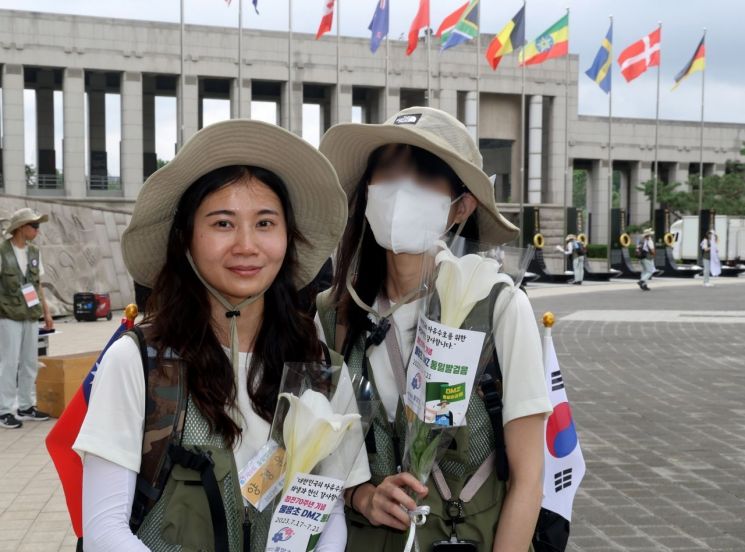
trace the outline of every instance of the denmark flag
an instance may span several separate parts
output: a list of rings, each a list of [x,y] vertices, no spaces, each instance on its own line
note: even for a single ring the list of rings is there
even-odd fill
[[[660,60],[660,52],[661,30],[658,26],[656,30],[631,45],[621,52],[618,61],[621,71],[628,83],[639,76],[652,66],[659,66]]]

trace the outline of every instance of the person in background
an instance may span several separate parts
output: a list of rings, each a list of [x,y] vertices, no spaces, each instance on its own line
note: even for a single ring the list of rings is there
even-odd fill
[[[718,239],[715,231],[712,229],[707,232],[706,237],[701,241],[700,245],[702,252],[704,269],[703,273],[704,287],[712,287],[713,283],[710,281],[710,277],[717,277],[721,272],[721,265],[718,253]]]
[[[575,285],[581,285],[584,278],[584,265],[586,252],[583,244],[578,240],[576,235],[570,234],[565,237],[565,249],[557,245],[556,249],[561,252],[566,256],[571,256],[574,275],[574,280],[572,283]]]
[[[48,216],[39,214],[30,208],[21,208],[13,213],[6,231],[8,238],[0,242],[0,428],[15,429],[22,427],[22,420],[43,421],[49,419],[49,415],[36,409],[35,382],[38,370],[38,319],[43,316],[46,329],[53,329],[53,321],[41,287],[41,278],[44,272],[39,248],[30,242],[38,236],[40,224],[48,220]],[[16,398],[18,402],[18,410],[13,411]]]
[[[642,239],[637,246],[637,253],[640,259],[642,268],[640,280],[637,283],[642,290],[649,291],[648,283],[655,271],[655,267],[654,260],[655,256],[654,231],[651,227],[644,230]]]

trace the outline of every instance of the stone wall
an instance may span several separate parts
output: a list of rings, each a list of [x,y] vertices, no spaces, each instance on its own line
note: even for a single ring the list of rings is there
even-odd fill
[[[53,316],[72,314],[73,294],[80,291],[109,292],[113,309],[120,309],[134,301],[133,285],[124,264],[120,246],[120,238],[130,219],[129,212],[75,205],[56,201],[0,195],[0,219],[7,218],[17,209],[27,206],[49,216],[49,222],[41,225],[39,237],[33,242],[40,247],[45,271],[42,283]]]

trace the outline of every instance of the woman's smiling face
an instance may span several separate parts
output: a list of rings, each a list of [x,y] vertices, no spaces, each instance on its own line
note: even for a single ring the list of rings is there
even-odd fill
[[[194,215],[194,226],[190,250],[197,268],[204,279],[231,303],[236,304],[248,297],[256,295],[269,288],[282,267],[288,244],[287,227],[284,210],[279,197],[264,183],[251,175],[221,188],[205,197]]]

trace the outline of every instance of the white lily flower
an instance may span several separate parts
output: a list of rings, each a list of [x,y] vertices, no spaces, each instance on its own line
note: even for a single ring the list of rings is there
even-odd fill
[[[284,490],[285,493],[297,473],[310,473],[317,464],[332,454],[340,445],[346,433],[360,418],[360,414],[339,414],[334,412],[330,403],[323,394],[309,389],[302,393],[300,398],[290,393],[281,393],[279,397],[288,400],[290,406],[283,425],[283,436],[286,454],[286,462]]]
[[[458,259],[447,247],[445,243],[440,241],[436,244],[443,249],[436,255],[435,263],[439,268],[436,285],[441,307],[441,323],[451,327],[460,328],[466,318],[477,303],[487,297],[496,283],[503,282],[512,285],[512,281],[508,275],[500,272],[501,265],[497,260],[470,253]]]

